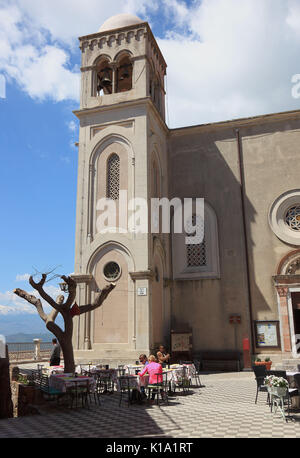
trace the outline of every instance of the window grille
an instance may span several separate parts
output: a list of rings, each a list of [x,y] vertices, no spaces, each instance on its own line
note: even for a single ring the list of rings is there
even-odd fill
[[[119,277],[120,273],[120,266],[115,262],[108,262],[104,267],[103,271],[105,278],[109,280],[110,281],[115,280]]]
[[[113,154],[109,157],[107,167],[107,198],[114,199],[112,200],[117,200],[119,199],[120,177],[120,159],[118,155],[117,154]]]
[[[285,220],[287,224],[291,229],[296,231],[300,231],[300,205],[296,205],[296,206],[291,207],[286,214]]]
[[[200,267],[207,266],[206,246],[205,235],[203,241],[197,244],[187,244],[186,247],[187,263],[187,267]],[[193,215],[191,220],[187,222],[187,230],[188,232],[187,236],[192,236],[191,232],[192,226],[197,228],[197,233],[201,228],[203,231],[203,223],[202,219],[196,217],[196,215]]]

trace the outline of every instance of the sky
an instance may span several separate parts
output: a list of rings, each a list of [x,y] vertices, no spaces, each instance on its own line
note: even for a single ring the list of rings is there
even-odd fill
[[[292,0],[142,0],[38,0],[0,0],[0,153],[1,157],[0,178],[0,200],[2,215],[0,229],[1,264],[0,287],[0,334],[44,332],[44,325],[33,306],[18,298],[12,291],[18,287],[33,292],[28,283],[29,275],[44,272],[53,270],[56,275],[69,274],[74,271],[74,263],[77,169],[78,122],[72,111],[79,108],[80,60],[78,37],[97,32],[106,19],[120,13],[133,13],[149,23],[168,65],[166,81],[167,97],[167,124],[171,128],[214,122],[300,108],[300,60],[300,0]],[[54,298],[59,292],[59,278],[55,278],[47,284],[47,290]]]

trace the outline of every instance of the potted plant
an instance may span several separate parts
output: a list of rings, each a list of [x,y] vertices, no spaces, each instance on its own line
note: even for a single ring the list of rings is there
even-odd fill
[[[270,370],[272,365],[272,362],[269,357],[266,357],[264,361],[261,361],[261,360],[258,356],[255,361],[255,365],[265,365],[267,370]]]
[[[269,370],[270,370],[272,365],[272,362],[270,358],[268,357],[266,357],[264,363],[265,361],[266,369]]]
[[[280,397],[284,397],[286,395],[288,388],[289,387],[288,382],[285,378],[281,377],[277,377],[272,375],[270,376],[265,377],[264,382],[268,389],[268,391],[271,395],[275,395]]]

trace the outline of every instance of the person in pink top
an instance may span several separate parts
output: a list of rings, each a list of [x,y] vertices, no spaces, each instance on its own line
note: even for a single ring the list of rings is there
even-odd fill
[[[148,359],[149,362],[139,374],[141,376],[145,375],[145,373],[149,373],[149,384],[153,384],[162,383],[163,379],[162,376],[162,368],[161,364],[157,363],[154,355],[150,355]],[[156,375],[159,374],[158,376]]]
[[[144,368],[140,373],[139,371],[139,376],[144,376],[147,372],[149,375],[149,384],[154,385],[160,385],[163,381],[162,370],[162,366],[161,364],[156,362],[156,359],[154,355],[150,355],[148,359],[149,363]],[[152,391],[152,402],[154,399],[155,394]]]

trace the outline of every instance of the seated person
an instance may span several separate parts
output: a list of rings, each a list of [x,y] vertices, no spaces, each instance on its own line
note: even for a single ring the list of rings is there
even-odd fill
[[[147,356],[145,354],[141,354],[139,357],[139,362],[145,366],[149,364],[149,362]],[[141,385],[140,390],[144,398],[146,397],[145,391],[145,387]]]
[[[154,355],[150,355],[148,359],[149,363],[148,364],[144,366],[144,368],[139,374],[140,377],[144,376],[147,372],[149,375],[149,384],[154,385],[158,385],[158,386],[163,382],[162,371],[162,365],[156,362],[156,359]],[[155,394],[152,390],[152,401],[154,401]]]
[[[157,358],[159,363],[162,364],[162,367],[166,367],[167,364],[170,364],[170,354],[168,353],[163,345],[161,345],[159,346],[159,350],[157,353]]]
[[[149,364],[149,362],[147,356],[145,354],[141,354],[139,357],[139,359],[140,363],[144,365],[144,366],[148,364]]]

